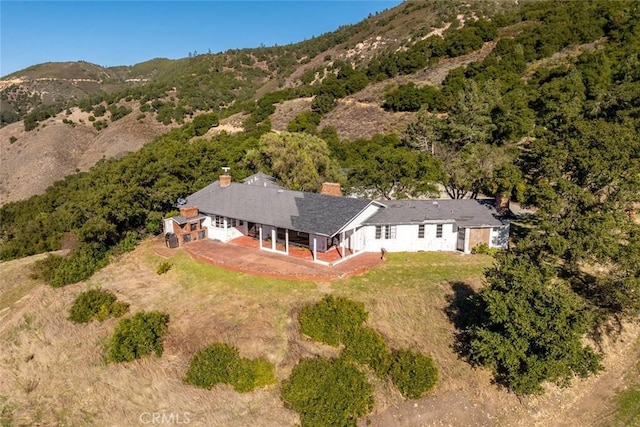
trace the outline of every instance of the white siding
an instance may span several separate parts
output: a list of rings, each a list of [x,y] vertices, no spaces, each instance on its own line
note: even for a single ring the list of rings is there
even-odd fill
[[[508,223],[501,227],[495,227],[491,229],[490,238],[490,247],[496,247],[502,249],[508,249],[509,237],[509,231],[510,227]]]
[[[361,229],[364,237],[364,244],[367,252],[378,252],[383,248],[389,252],[443,251],[455,251],[457,240],[457,227],[452,223],[442,224],[442,237],[436,237],[437,224],[429,223],[431,224],[424,224],[424,238],[418,238],[418,224],[402,225],[396,225],[395,239],[384,239],[384,231],[381,238],[376,240],[376,227],[370,225],[366,226]]]
[[[229,223],[229,218],[224,218],[223,227],[215,227],[215,218],[207,217],[203,220],[202,227],[207,229],[207,237],[218,241],[227,242],[246,234],[247,230],[247,223],[243,221],[243,225],[239,225],[239,221],[236,222],[236,227],[231,227]]]
[[[173,225],[174,222],[173,219],[169,218],[163,220],[164,229],[164,233],[172,233],[174,232]]]

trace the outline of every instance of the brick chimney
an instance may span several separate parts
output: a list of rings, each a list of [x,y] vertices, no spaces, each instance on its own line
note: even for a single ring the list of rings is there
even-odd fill
[[[498,192],[495,196],[495,208],[496,210],[499,215],[504,215],[508,214],[510,207],[510,200],[508,195],[505,195]]]
[[[184,207],[180,207],[180,215],[188,219],[189,218],[197,217],[199,213],[199,211],[198,207],[194,206],[182,206]]]
[[[321,194],[336,196],[342,196],[341,184],[337,183],[324,182],[322,185]]]
[[[225,173],[226,174],[220,175],[219,179],[219,183],[220,187],[224,188],[229,186],[231,182],[231,177],[230,175]]]

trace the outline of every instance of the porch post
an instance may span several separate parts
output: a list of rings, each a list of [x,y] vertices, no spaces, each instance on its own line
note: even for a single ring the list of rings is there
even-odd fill
[[[288,229],[285,229],[285,252],[288,256],[289,252],[289,236]]]
[[[259,249],[262,249],[262,243],[263,237],[262,228],[262,224],[258,224],[259,228]]]
[[[466,228],[465,228],[464,247],[464,253],[469,253],[470,251],[469,247],[470,233],[470,228],[468,227]]]
[[[272,239],[271,244],[272,248],[270,248],[274,251],[276,251],[277,247],[276,246],[277,232],[277,228],[273,227],[272,227],[271,231],[271,235]]]
[[[313,260],[316,261],[317,257],[317,242],[316,237],[314,234],[313,241]]]
[[[341,248],[341,258],[343,258],[345,257],[344,250],[345,252],[344,240],[345,236],[345,232],[343,231],[341,234],[341,244],[340,242]]]

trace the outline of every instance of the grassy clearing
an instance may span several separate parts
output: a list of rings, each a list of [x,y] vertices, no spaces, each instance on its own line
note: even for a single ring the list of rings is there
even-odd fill
[[[240,425],[288,426],[299,422],[296,414],[284,407],[277,386],[240,395],[227,385],[216,386],[211,391],[196,389],[182,382],[191,357],[198,351],[214,342],[223,342],[238,348],[241,357],[254,359],[262,357],[275,365],[278,380],[283,381],[300,358],[328,354],[328,349],[301,338],[296,318],[302,306],[321,300],[323,293],[319,288],[363,302],[370,314],[368,324],[381,332],[393,348],[409,347],[434,355],[442,377],[440,390],[485,383],[486,379],[475,372],[451,351],[452,327],[444,312],[451,289],[450,282],[461,281],[476,286],[481,283],[483,270],[492,263],[491,257],[433,253],[391,254],[387,262],[361,276],[328,284],[260,277],[234,272],[192,260],[181,251],[167,261],[155,254],[151,242],[144,242],[135,251],[124,255],[86,282],[58,289],[41,286],[37,281],[29,282],[26,274],[7,280],[14,286],[29,286],[28,298],[13,303],[6,311],[6,323],[0,326],[0,345],[9,349],[0,365],[0,378],[17,378],[0,384],[0,396],[8,396],[2,407],[10,408],[12,420],[25,424],[84,423],[89,413],[93,423],[100,425],[134,425],[141,412],[158,410],[191,412],[192,425]],[[115,320],[78,325],[68,321],[68,311],[76,295],[85,290],[97,287],[111,291],[122,301],[129,303],[131,315],[142,310],[160,310],[171,315],[163,357],[124,364],[104,364],[101,354],[103,340],[114,332]],[[375,385],[376,410],[381,410],[403,398],[384,382],[372,381]],[[172,262],[172,269],[160,276],[155,271],[162,261]],[[38,384],[28,391],[18,386],[33,380]],[[8,264],[2,264],[0,272],[20,270]],[[4,299],[12,290],[4,286],[0,291]]]
[[[634,367],[624,378],[626,389],[618,393],[615,399],[616,408],[614,421],[611,423],[611,427],[625,426],[626,427],[640,426],[640,360],[635,363]],[[640,347],[640,341],[638,341],[635,346]]]
[[[4,262],[0,264],[0,318],[4,309],[8,309],[40,284],[37,280],[31,279],[29,276],[30,270],[29,265],[35,261],[46,257],[46,254],[42,254],[9,262]]]

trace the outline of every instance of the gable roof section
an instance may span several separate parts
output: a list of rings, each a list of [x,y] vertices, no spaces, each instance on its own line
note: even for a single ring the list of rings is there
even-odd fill
[[[495,217],[495,211],[486,204],[474,199],[461,199],[455,200],[447,199],[445,200],[394,200],[381,202],[387,207],[380,210],[363,223],[367,225],[412,224],[454,222],[460,227],[498,227],[504,224]]]
[[[200,211],[212,215],[219,215],[267,225],[332,237],[336,234],[349,222],[373,202],[366,200],[342,197],[338,197],[306,192],[286,190],[275,187],[247,185],[233,182],[228,187],[221,187],[217,181],[187,197],[188,204],[197,206]]]

